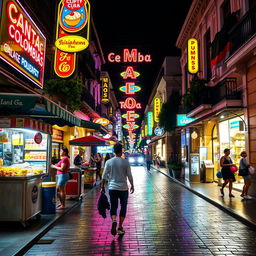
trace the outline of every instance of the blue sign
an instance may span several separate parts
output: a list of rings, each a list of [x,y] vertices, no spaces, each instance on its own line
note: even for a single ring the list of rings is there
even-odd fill
[[[196,120],[197,119],[187,117],[186,114],[178,114],[177,117],[177,126],[184,126]]]

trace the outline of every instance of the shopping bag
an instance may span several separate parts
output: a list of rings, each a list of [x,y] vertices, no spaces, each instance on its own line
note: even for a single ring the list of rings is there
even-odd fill
[[[251,166],[248,168],[250,174],[253,175],[255,172],[255,168]]]

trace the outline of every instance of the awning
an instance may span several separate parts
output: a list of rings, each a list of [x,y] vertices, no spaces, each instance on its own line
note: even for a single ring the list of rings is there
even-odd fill
[[[2,93],[0,96],[0,109],[1,115],[8,116],[12,115],[19,116],[28,116],[45,122],[49,124],[61,126],[67,125],[72,127],[73,126],[81,126],[81,119],[77,118],[73,114],[54,102],[38,94],[14,94]]]
[[[100,132],[104,135],[108,133],[107,129],[102,126],[102,125],[89,121],[81,120],[81,127],[88,128],[88,129],[92,129],[96,130]]]
[[[83,137],[71,140],[69,142],[70,145],[79,146],[108,146],[109,144],[109,143],[106,139],[96,136],[86,136],[84,137]]]

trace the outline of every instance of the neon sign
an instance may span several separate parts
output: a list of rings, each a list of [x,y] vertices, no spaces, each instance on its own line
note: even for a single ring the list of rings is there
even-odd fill
[[[56,33],[56,40],[55,44],[56,48],[55,53],[54,70],[57,75],[62,78],[66,78],[72,75],[75,69],[76,61],[76,52],[84,50],[89,46],[90,10],[90,4],[88,0],[61,0],[58,7],[58,17]],[[80,31],[84,29],[83,35],[86,37],[82,37],[77,35],[72,35],[72,34]]]
[[[2,12],[0,27],[0,58],[3,60],[39,87],[43,88],[44,73],[46,44],[46,38],[22,6],[17,0],[11,1],[3,1]]]
[[[132,128],[131,127],[131,125],[127,124],[123,125],[123,128],[128,129],[136,129],[140,127],[138,126],[140,125],[134,124],[132,126]]]
[[[152,112],[148,112],[147,117],[148,132],[147,132],[149,136],[152,136],[153,132],[154,121],[153,118],[153,114]]]
[[[121,87],[118,89],[122,92],[123,92],[128,95],[132,95],[141,90],[141,87],[134,85],[136,84],[132,82],[128,82],[125,84],[126,85]]]
[[[188,124],[196,120],[197,119],[187,117],[186,114],[178,114],[177,117],[177,126],[183,126]]]
[[[194,74],[198,72],[199,70],[199,60],[198,41],[194,38],[190,38],[188,41],[188,71],[192,74]]]
[[[151,56],[152,55],[148,54],[144,55],[137,51],[139,50],[135,49],[132,49],[130,52],[129,49],[125,49],[123,50],[123,54],[122,56],[114,53],[113,52],[108,54],[108,58],[109,62],[114,62],[121,63],[119,62],[132,63],[132,62],[135,63],[150,62],[152,61]]]
[[[123,118],[126,119],[128,120],[126,121],[133,121],[138,118],[140,117],[140,115],[135,113],[134,111],[127,111],[127,113],[122,115]]]
[[[131,97],[129,97],[123,102],[124,101],[120,102],[119,102],[121,106],[121,109],[141,109],[141,103],[137,103],[135,99]]]
[[[105,104],[109,102],[109,79],[108,77],[105,77],[101,78],[101,83],[102,81],[101,88],[101,102]]]
[[[155,98],[154,101],[154,120],[155,122],[159,122],[159,115],[161,108],[161,99],[159,98]]]
[[[119,74],[123,77],[123,79],[131,78],[132,79],[136,79],[139,75],[140,77],[140,73],[136,71],[135,72],[132,66],[128,66],[126,70],[127,71],[125,71]]]
[[[104,126],[107,126],[110,122],[108,119],[104,118],[97,118],[92,121],[95,123],[100,124]]]

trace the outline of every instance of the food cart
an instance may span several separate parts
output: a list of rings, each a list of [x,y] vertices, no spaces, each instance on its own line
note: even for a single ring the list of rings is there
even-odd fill
[[[72,140],[69,142],[71,146],[108,146],[109,144],[108,140],[97,136],[87,136]],[[96,172],[97,168],[93,165],[89,165],[87,166],[82,166],[81,168],[84,173],[84,185],[86,188],[90,188],[96,185]]]
[[[0,221],[20,221],[24,225],[27,220],[41,212],[42,205],[41,202],[41,177],[48,172],[49,155],[49,147],[51,138],[52,126],[29,118],[22,118],[8,117],[0,118],[0,210]]]

